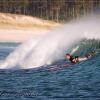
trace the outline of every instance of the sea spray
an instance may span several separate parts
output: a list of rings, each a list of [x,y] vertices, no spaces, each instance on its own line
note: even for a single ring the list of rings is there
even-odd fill
[[[8,56],[2,65],[1,68],[14,68],[14,66],[20,66],[20,68],[24,68],[25,69],[29,68],[33,68],[45,65],[46,64],[50,64],[57,60],[65,58],[64,57],[65,53],[68,53],[68,51],[72,46],[76,44],[81,40],[84,38],[91,39],[95,38],[96,39],[100,39],[100,19],[97,17],[94,16],[90,17],[81,19],[78,21],[73,21],[58,28],[52,31],[51,31],[46,35],[42,37],[40,38],[42,39],[34,39],[34,38],[30,41],[29,41],[23,45],[21,46]]]
[[[35,47],[31,53],[30,56],[29,54],[27,58],[26,58],[24,63],[21,63],[21,66],[26,66],[24,67],[25,69],[27,65],[28,66],[33,68],[34,67],[41,66],[45,64],[49,64],[48,63],[50,64],[55,61],[59,59],[62,59],[67,51],[67,50],[70,46],[70,45],[74,43],[74,41],[79,40],[80,38],[79,34],[78,36],[77,34],[75,39],[75,37],[72,37],[73,32],[74,33],[76,34],[78,33],[72,30],[70,34],[70,30],[68,33],[65,28],[60,28],[62,29],[57,29],[53,31],[52,31],[49,33],[44,37],[39,42]]]
[[[22,44],[12,52],[9,54],[5,60],[6,61],[2,61],[0,67],[1,69],[5,69],[14,68],[15,70],[15,66],[19,64],[18,63],[24,59],[27,55],[29,53],[30,53],[31,50],[36,44],[40,39],[40,37],[37,38],[36,36],[34,39],[30,39],[30,40],[25,42],[25,43]],[[20,65],[20,67],[21,67],[21,66]],[[18,70],[18,67],[17,68]]]

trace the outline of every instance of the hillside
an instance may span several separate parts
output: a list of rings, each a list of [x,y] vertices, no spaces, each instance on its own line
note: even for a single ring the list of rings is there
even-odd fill
[[[55,27],[59,26],[60,24],[54,22],[48,21],[33,17],[29,16],[21,15],[12,14],[0,13],[0,43],[1,41],[6,42],[4,41],[9,42],[23,42],[35,36],[38,36],[46,34],[46,33]]]
[[[58,25],[58,24],[54,22],[48,21],[33,17],[29,16],[21,15],[12,14],[6,13],[0,13],[0,28],[9,28],[7,27],[12,28],[26,28],[24,29],[29,28],[38,28],[36,27],[41,28],[50,28]]]

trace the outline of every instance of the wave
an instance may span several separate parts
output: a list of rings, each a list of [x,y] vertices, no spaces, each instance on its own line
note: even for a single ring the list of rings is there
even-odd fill
[[[4,69],[13,68],[18,68],[18,66],[23,69],[34,68],[45,65],[50,64],[51,64],[56,61],[62,59],[64,59],[65,54],[70,52],[71,53],[77,53],[80,55],[85,55],[83,54],[88,53],[87,51],[91,52],[89,51],[98,47],[95,47],[95,44],[100,40],[100,27],[99,29],[100,23],[100,19],[96,16],[91,16],[93,17],[83,18],[82,19],[75,21],[73,21],[58,28],[50,32],[44,36],[43,37],[35,38],[32,39],[25,43],[20,46],[13,52],[1,63],[0,68]],[[91,49],[88,48],[92,47],[91,48]],[[91,47],[90,45],[91,43]],[[95,42],[96,40],[96,43]]]
[[[81,40],[76,46],[75,44],[73,48],[71,48],[70,53],[73,55],[83,56],[90,53],[95,52],[99,53],[100,51],[100,40],[96,39],[98,40],[94,39],[85,39]]]

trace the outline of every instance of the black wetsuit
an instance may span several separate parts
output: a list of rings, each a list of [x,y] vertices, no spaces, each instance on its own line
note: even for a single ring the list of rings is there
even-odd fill
[[[75,63],[74,64],[79,62],[78,59],[78,57],[77,60],[74,61],[74,59],[77,59],[75,58],[73,58],[71,55],[69,61],[70,59],[71,63]]]

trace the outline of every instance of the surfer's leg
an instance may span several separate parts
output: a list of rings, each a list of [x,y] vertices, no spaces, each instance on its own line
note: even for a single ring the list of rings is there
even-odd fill
[[[88,59],[87,57],[81,57],[83,58],[78,58],[79,62],[82,61],[84,61]]]

